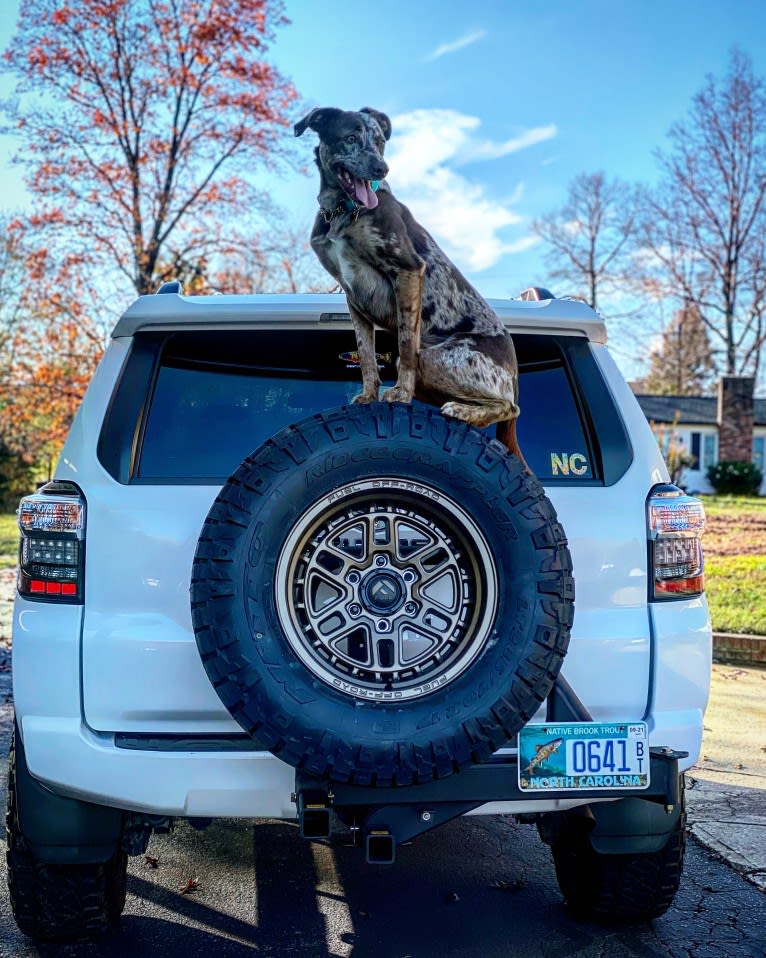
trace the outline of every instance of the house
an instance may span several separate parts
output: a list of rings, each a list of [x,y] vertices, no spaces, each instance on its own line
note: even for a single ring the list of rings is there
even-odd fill
[[[707,493],[714,491],[706,476],[708,468],[720,460],[748,460],[754,462],[765,476],[759,493],[766,496],[766,398],[752,398],[753,380],[747,377],[726,376],[719,383],[717,396],[684,396],[636,394],[637,399],[649,422],[656,426],[674,426],[673,433],[696,460],[695,466],[685,469],[683,475],[683,484],[691,491]]]

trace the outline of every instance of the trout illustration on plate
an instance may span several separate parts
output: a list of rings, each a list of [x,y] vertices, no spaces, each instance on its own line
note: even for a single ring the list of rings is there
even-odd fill
[[[535,745],[535,754],[524,771],[527,774],[531,774],[537,766],[542,766],[549,759],[551,755],[558,752],[563,742],[563,738],[557,738],[543,745]]]

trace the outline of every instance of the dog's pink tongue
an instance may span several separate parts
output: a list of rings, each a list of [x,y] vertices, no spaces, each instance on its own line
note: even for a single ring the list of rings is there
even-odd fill
[[[354,178],[354,190],[356,199],[360,204],[369,209],[374,209],[378,204],[378,199],[376,194],[371,188],[370,181]]]

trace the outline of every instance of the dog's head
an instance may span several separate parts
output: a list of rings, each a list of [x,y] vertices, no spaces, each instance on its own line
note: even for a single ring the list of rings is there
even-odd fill
[[[385,113],[366,107],[357,112],[345,111],[334,108],[316,108],[294,126],[295,136],[301,136],[308,127],[319,135],[320,143],[316,153],[320,169],[326,178],[328,186],[338,188],[356,203],[369,209],[375,208],[379,201],[370,183],[385,177],[389,169],[383,158],[385,143],[391,136],[391,122]]]

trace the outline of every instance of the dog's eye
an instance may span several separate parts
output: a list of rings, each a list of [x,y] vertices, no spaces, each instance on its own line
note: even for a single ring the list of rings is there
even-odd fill
[[[350,134],[345,137],[346,144],[353,144],[357,142],[357,136],[354,134]]]

